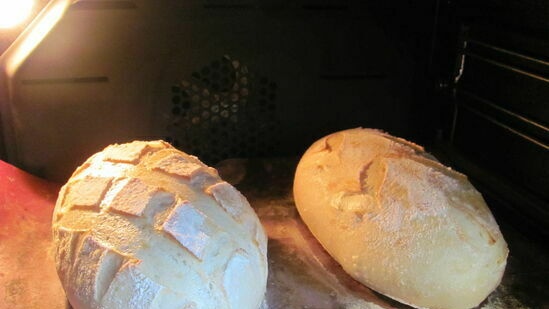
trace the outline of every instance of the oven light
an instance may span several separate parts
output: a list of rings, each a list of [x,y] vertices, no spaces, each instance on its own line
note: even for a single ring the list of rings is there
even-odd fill
[[[37,45],[41,42],[60,19],[71,4],[72,0],[59,0],[55,1],[51,1],[46,8],[31,25],[30,31],[24,32],[20,39],[20,41],[13,44],[12,48],[8,49],[8,53],[12,56],[7,59],[6,68],[6,72],[9,76],[13,76],[13,75],[24,61],[31,53]],[[21,0],[13,0],[17,2]]]
[[[30,15],[32,11],[34,4],[34,0],[0,0],[0,29],[4,29],[13,28],[19,25],[27,19]]]

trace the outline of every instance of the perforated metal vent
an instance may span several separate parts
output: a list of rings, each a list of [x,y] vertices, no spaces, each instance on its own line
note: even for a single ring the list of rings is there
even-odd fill
[[[277,83],[268,77],[250,72],[247,66],[237,60],[232,59],[227,55],[220,59],[214,60],[209,64],[190,74],[192,78],[183,80],[179,83],[172,86],[170,119],[166,129],[168,133],[166,140],[181,149],[199,156],[203,160],[210,164],[226,158],[235,157],[250,157],[265,156],[274,153],[279,143],[278,137],[279,123],[276,116],[276,101]]]

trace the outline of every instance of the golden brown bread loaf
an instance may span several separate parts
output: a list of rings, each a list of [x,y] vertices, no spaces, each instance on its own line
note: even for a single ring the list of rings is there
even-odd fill
[[[149,308],[258,308],[263,300],[267,281],[266,235],[257,217],[245,198],[233,187],[220,179],[215,169],[206,166],[195,157],[186,154],[161,141],[137,142],[110,146],[93,156],[77,169],[60,192],[53,218],[53,230],[58,273],[69,300],[74,308],[126,308],[130,309]]]
[[[322,245],[352,277],[382,294],[418,308],[461,309],[477,306],[498,286],[504,272],[508,250],[498,226],[479,192],[471,185],[465,176],[442,165],[419,146],[376,130],[358,128],[331,134],[315,142],[304,154],[297,168],[294,183],[294,196],[296,205],[303,220]]]

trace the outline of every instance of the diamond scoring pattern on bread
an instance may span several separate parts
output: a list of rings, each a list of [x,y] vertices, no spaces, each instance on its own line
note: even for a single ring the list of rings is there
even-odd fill
[[[162,141],[112,145],[91,157],[77,170],[60,192],[53,219],[53,229],[57,269],[70,302],[74,308],[181,308],[191,305],[197,308],[257,308],[262,299],[267,279],[266,236],[255,214],[243,196],[234,188],[220,179],[215,169],[206,166],[196,158],[179,151]],[[240,274],[235,265],[252,265],[247,274]],[[241,289],[231,289],[227,281],[240,282]],[[238,280],[241,275],[250,276],[255,279],[245,283]]]
[[[156,283],[142,273],[139,269],[139,261],[131,260],[124,264],[120,270],[116,274],[104,298],[105,305],[109,308],[121,308],[126,307],[138,309],[143,309],[150,308],[162,288],[162,286]]]
[[[216,229],[210,221],[205,215],[190,204],[190,203],[186,201],[177,205],[170,213],[162,228],[165,232],[171,235],[184,247],[194,254],[197,258],[202,259],[204,255],[204,251],[210,239],[210,235]]]
[[[85,285],[89,288],[77,290],[81,298],[90,298],[96,301],[100,300],[109,286],[113,278],[122,264],[127,258],[117,252],[109,249],[103,244],[99,242],[91,235],[87,235],[83,239],[78,253],[79,255],[75,262],[70,282],[71,285]]]
[[[54,230],[54,238],[58,241],[55,252],[56,262],[57,269],[58,273],[63,273],[70,274],[72,271],[72,261],[74,260],[80,245],[80,241],[82,233],[77,231],[67,229],[63,227]],[[70,276],[62,277],[61,278],[64,286],[68,286],[69,282]]]
[[[86,176],[81,180],[77,182],[71,186],[68,193],[70,201],[72,206],[91,207],[98,206],[112,181],[112,177],[96,177]]]
[[[131,163],[136,164],[144,153],[151,147],[147,144],[143,143],[131,143],[125,144],[112,146],[108,147],[104,150],[104,157],[106,161],[118,162]]]
[[[103,203],[109,210],[117,211],[136,216],[141,216],[153,196],[158,190],[147,185],[141,180],[137,178],[127,178],[121,180],[112,186]]]
[[[244,209],[245,198],[239,193],[236,189],[226,182],[220,182],[209,187],[206,191],[213,196],[218,203],[232,216],[237,220],[241,221],[242,210]]]
[[[171,174],[187,178],[191,178],[192,176],[197,174],[202,167],[201,165],[190,161],[182,156],[175,154],[173,154],[161,160],[155,164],[154,168],[165,172]]]

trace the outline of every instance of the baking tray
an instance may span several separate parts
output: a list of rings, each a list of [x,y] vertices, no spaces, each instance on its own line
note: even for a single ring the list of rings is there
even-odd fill
[[[233,184],[246,196],[258,215],[269,237],[268,251],[269,269],[267,292],[261,309],[303,308],[316,309],[404,309],[411,308],[384,296],[360,284],[345,273],[314,238],[300,218],[293,201],[291,186],[298,158],[273,158],[269,159],[231,159],[222,161],[216,166],[224,179]],[[0,220],[0,301],[0,308],[45,308],[60,309],[69,307],[57,278],[51,254],[50,221],[54,200],[51,195],[58,187],[47,183],[45,188],[39,187],[42,192],[35,192],[40,202],[33,207],[42,207],[41,211],[7,209],[2,204],[10,193],[0,187],[0,215],[9,215],[17,212],[19,216],[12,216],[10,221]],[[545,245],[527,238],[505,222],[498,222],[510,249],[507,267],[501,285],[477,308],[482,309],[549,309],[549,252]],[[17,185],[22,186],[28,185],[27,181]],[[0,184],[3,177],[0,172]]]

